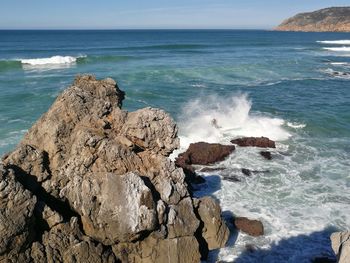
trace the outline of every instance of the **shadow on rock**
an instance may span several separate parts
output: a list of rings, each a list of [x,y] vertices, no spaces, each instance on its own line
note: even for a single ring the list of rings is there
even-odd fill
[[[331,246],[330,235],[337,230],[333,227],[329,227],[321,231],[315,232],[308,235],[300,235],[284,239],[276,244],[272,245],[270,249],[248,249],[244,252],[233,262],[238,263],[278,263],[282,262],[299,263],[329,262],[336,262],[336,258]]]

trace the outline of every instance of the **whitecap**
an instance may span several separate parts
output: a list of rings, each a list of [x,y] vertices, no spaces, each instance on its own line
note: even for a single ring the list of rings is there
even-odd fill
[[[350,47],[345,47],[346,46],[342,47],[324,47],[323,49],[330,51],[341,52],[350,52]]]
[[[327,40],[325,41],[317,41],[317,43],[328,44],[343,45],[350,45],[350,40]]]
[[[291,135],[282,127],[285,123],[284,119],[267,116],[263,114],[251,114],[252,103],[248,98],[246,94],[236,96],[223,98],[216,96],[211,96],[194,100],[188,103],[183,109],[182,117],[179,121],[181,148],[185,149],[192,142],[204,141],[212,143],[218,142],[227,143],[233,138],[241,136],[253,136],[257,137],[264,136],[276,141],[282,141],[288,139]]]
[[[302,124],[294,122],[287,122],[287,126],[288,126],[295,129],[301,129],[306,127],[306,124]]]
[[[83,56],[78,57],[66,56],[51,56],[53,57],[45,58],[25,59],[20,59],[21,63],[26,65],[37,66],[47,65],[64,64],[71,64],[76,63],[77,59]]]

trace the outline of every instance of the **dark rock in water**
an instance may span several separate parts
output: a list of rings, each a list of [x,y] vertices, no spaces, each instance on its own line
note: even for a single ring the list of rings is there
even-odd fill
[[[272,158],[271,152],[267,151],[261,151],[260,154],[262,156],[266,159],[269,160],[273,159]]]
[[[191,196],[184,174],[168,157],[173,150],[179,147],[176,124],[167,113],[159,109],[147,108],[132,112],[123,111],[121,107],[124,94],[113,79],[96,80],[93,76],[77,76],[73,84],[59,96],[49,110],[34,124],[14,151],[4,157],[0,169],[0,262],[60,262],[99,262],[104,263],[121,262],[199,262],[201,247],[209,245],[201,240],[219,240],[215,246],[223,245],[225,235],[217,236],[214,231],[198,232],[199,227],[209,220],[198,215],[198,200]],[[207,205],[207,212],[216,218],[220,218],[220,211],[213,205]],[[220,222],[221,228],[225,229],[224,223]]]
[[[239,146],[243,147],[247,147],[251,146],[252,147],[271,148],[276,148],[275,143],[275,142],[266,137],[243,137],[245,138],[240,138],[232,140],[231,139],[231,143],[236,144]]]
[[[223,178],[222,179],[226,181],[235,182],[240,182],[241,180],[235,176],[229,176],[225,175],[221,177]]]
[[[226,169],[227,168],[219,167],[205,167],[201,169],[200,172],[213,172],[222,171]]]
[[[241,170],[243,174],[247,176],[251,176],[252,175],[252,171],[248,169],[244,168],[241,169]]]
[[[203,142],[199,142],[191,144],[190,145],[186,152],[182,153],[176,158],[175,163],[177,166],[183,168],[184,172],[186,175],[186,179],[188,183],[194,183],[197,181],[196,177],[195,170],[192,165],[195,164],[202,165],[206,165],[215,163],[223,160],[230,154],[235,150],[235,147],[231,145],[211,144]]]
[[[212,164],[217,162],[222,161],[235,150],[235,147],[231,145],[222,145],[216,143],[212,144],[204,142],[200,142],[196,143],[192,143],[189,147],[186,152],[180,154],[178,158],[183,158],[187,164],[192,164],[205,165]]]
[[[237,217],[236,219],[235,217],[234,223],[237,228],[238,229],[252,236],[259,236],[264,235],[264,229],[263,225],[260,221],[256,220],[252,220],[244,217]]]

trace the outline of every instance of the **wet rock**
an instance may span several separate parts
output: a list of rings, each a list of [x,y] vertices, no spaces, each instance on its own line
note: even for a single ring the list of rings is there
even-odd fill
[[[215,200],[210,197],[204,197],[199,200],[198,213],[203,223],[202,234],[203,238],[204,238],[208,245],[208,249],[211,250],[220,248],[224,247],[228,239],[229,235],[229,230],[221,216],[221,209],[219,205]]]
[[[268,160],[271,160],[272,158],[271,152],[267,151],[261,151],[260,154],[261,156]]]
[[[231,182],[239,182],[241,181],[238,177],[230,175],[223,175],[222,178],[223,180]]]
[[[212,144],[204,142],[200,142],[196,143],[192,143],[189,147],[185,153],[180,154],[178,158],[183,158],[187,164],[194,164],[203,165],[212,164],[217,162],[222,161],[235,150],[235,147],[231,145]]]
[[[201,169],[200,172],[205,172],[207,173],[212,172],[216,172],[225,170],[227,168],[221,167],[205,167]]]
[[[348,231],[346,232],[342,232],[332,233],[331,238],[332,248],[337,257],[338,262],[341,263],[346,263],[350,262],[350,232]]]
[[[244,217],[237,217],[236,219],[235,217],[234,223],[237,228],[238,229],[252,236],[259,236],[264,235],[264,229],[263,225],[260,221],[256,220],[252,220]]]
[[[243,137],[245,138],[240,138],[232,140],[231,139],[231,143],[236,144],[239,146],[244,147],[251,147],[270,148],[276,148],[275,143],[275,142],[266,137]]]
[[[252,175],[252,171],[248,169],[244,168],[241,169],[241,170],[243,174],[247,176],[251,176]]]

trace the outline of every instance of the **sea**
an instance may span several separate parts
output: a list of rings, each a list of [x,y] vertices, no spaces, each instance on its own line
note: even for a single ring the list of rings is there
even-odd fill
[[[114,30],[28,31],[0,31],[0,155],[13,150],[30,127],[50,106],[61,92],[70,85],[77,74],[91,73],[100,78],[113,77],[126,95],[123,108],[130,111],[145,107],[155,107],[165,109],[178,123],[181,148],[171,158],[185,149],[192,142],[204,141],[230,144],[231,139],[247,136],[265,136],[276,141],[276,149],[271,150],[273,160],[267,160],[260,156],[258,148],[238,148],[224,161],[213,166],[225,170],[199,173],[206,179],[205,183],[195,186],[195,196],[211,195],[220,202],[224,217],[231,230],[231,236],[225,248],[211,252],[207,262],[311,262],[316,258],[328,257],[333,258],[329,237],[332,232],[350,230],[350,33],[321,33],[279,32],[259,30]],[[237,216],[260,220],[264,224],[265,235],[258,237],[252,237],[233,229],[233,218]],[[251,169],[250,177],[242,173],[241,168]],[[214,118],[217,125],[211,125]]]

